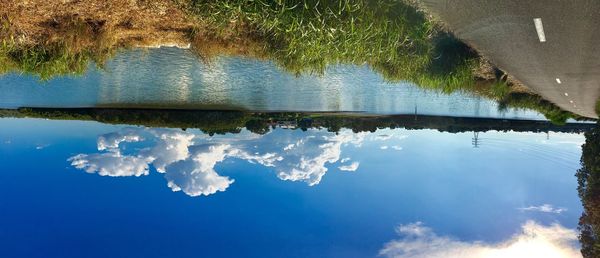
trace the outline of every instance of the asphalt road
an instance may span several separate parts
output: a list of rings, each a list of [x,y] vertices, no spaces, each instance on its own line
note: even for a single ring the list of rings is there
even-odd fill
[[[427,10],[454,32],[456,36],[473,46],[482,54],[503,70],[514,76],[546,99],[567,110],[583,116],[596,118],[595,105],[600,95],[600,1],[596,0],[434,0],[422,0],[420,1]],[[537,30],[534,20],[538,20]]]

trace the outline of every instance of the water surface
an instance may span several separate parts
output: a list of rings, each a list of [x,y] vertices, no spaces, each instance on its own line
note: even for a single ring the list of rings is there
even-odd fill
[[[295,76],[282,70],[271,62],[237,57],[221,57],[208,65],[202,63],[189,50],[173,48],[162,48],[149,50],[134,50],[120,53],[108,63],[103,71],[91,66],[82,77],[62,77],[41,83],[37,78],[13,74],[0,77],[0,108],[33,107],[46,107],[141,106],[195,108],[240,108],[252,110],[287,111],[346,111],[382,114],[417,114],[471,117],[535,119],[544,119],[543,115],[533,111],[510,109],[500,111],[495,101],[465,93],[443,94],[425,90],[410,83],[388,83],[379,75],[366,66],[340,65],[330,67],[322,76],[312,75]]]

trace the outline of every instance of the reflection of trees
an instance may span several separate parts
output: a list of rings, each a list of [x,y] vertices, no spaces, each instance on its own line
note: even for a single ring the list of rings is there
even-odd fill
[[[580,239],[582,249],[581,251],[584,257],[600,257],[600,178],[600,122],[596,128],[586,133],[586,142],[582,147],[581,168],[577,171],[576,175],[578,182],[578,193],[582,201],[584,211],[581,216],[579,221]]]

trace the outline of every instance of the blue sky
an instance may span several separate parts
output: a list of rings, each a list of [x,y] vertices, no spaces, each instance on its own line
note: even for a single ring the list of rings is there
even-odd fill
[[[0,211],[0,242],[8,256],[165,257],[234,257],[297,256],[343,257],[388,256],[424,257],[441,252],[433,243],[446,243],[445,252],[463,251],[499,253],[512,250],[505,247],[525,239],[529,249],[552,246],[556,254],[577,248],[572,237],[581,209],[576,190],[575,171],[578,167],[584,136],[579,134],[494,132],[479,133],[481,147],[472,148],[473,133],[450,134],[429,130],[384,129],[373,133],[354,133],[343,129],[338,135],[321,130],[306,131],[277,129],[263,136],[247,132],[210,137],[196,130],[160,129],[107,125],[91,122],[26,119],[0,119]],[[408,253],[403,247],[424,244],[421,253]],[[522,232],[532,232],[545,237],[543,241]]]

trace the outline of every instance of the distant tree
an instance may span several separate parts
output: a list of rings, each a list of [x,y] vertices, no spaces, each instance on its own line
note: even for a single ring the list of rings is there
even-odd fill
[[[254,133],[259,134],[264,134],[269,133],[270,129],[269,125],[266,120],[258,119],[252,119],[248,121],[247,121],[245,125],[246,129]]]
[[[586,142],[582,147],[581,168],[575,173],[578,181],[578,193],[583,205],[584,211],[581,215],[578,228],[580,232],[579,238],[581,245],[581,252],[584,258],[595,258],[600,257],[600,122],[594,129],[586,133]]]

